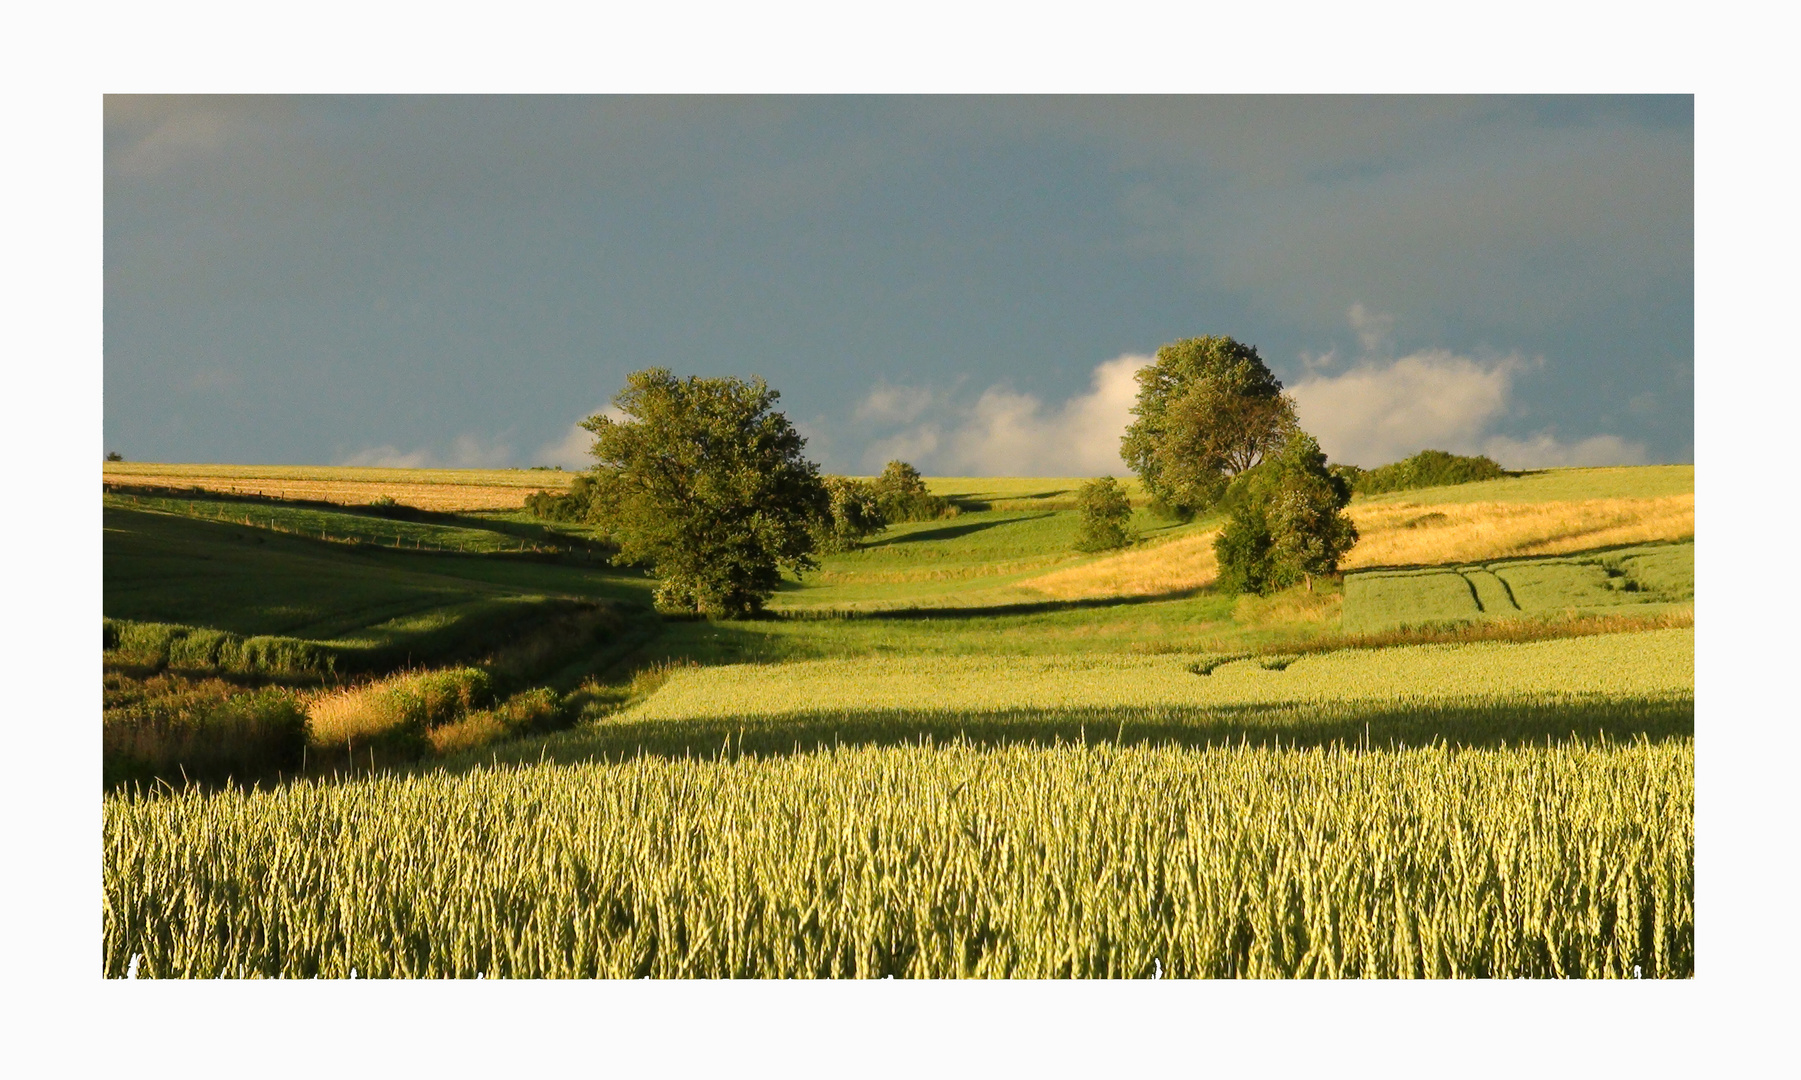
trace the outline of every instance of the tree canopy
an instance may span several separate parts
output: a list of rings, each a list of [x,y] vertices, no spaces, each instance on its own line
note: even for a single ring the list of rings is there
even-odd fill
[[[1223,501],[1232,515],[1214,545],[1220,568],[1220,585],[1228,592],[1269,593],[1304,581],[1311,590],[1313,577],[1335,573],[1340,560],[1359,537],[1354,523],[1342,512],[1352,496],[1348,483],[1329,469],[1325,456],[1312,436],[1296,429],[1275,456],[1235,478]]]
[[[814,527],[830,513],[828,494],[816,466],[802,456],[804,442],[784,415],[771,408],[780,397],[760,379],[677,377],[664,368],[634,372],[613,402],[622,419],[598,413],[581,424],[594,434],[591,504],[594,517],[605,524],[619,548],[616,563],[648,564],[659,581],[656,606],[668,612],[740,617],[757,613],[779,585],[781,572],[813,570]]]
[[[1136,418],[1122,439],[1122,456],[1161,507],[1184,517],[1209,508],[1223,496],[1231,479],[1258,464],[1296,429],[1293,402],[1254,348],[1224,336],[1183,339],[1160,347],[1155,362],[1136,372],[1140,388],[1133,411]]]

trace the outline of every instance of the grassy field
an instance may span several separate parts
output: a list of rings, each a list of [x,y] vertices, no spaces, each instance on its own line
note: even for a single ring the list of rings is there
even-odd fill
[[[1101,557],[1074,552],[1076,479],[933,478],[958,514],[895,527],[784,586],[764,620],[662,620],[649,612],[649,579],[606,563],[589,530],[548,525],[500,502],[567,481],[567,474],[110,465],[104,513],[108,779],[104,800],[105,964],[108,975],[682,976],[1691,976],[1693,969],[1693,469],[1566,470],[1357,500],[1356,572],[1271,597],[1225,597],[1211,587],[1213,519],[1173,524],[1137,510],[1139,544]],[[269,686],[279,664],[328,654],[341,667]],[[181,757],[211,765],[209,786],[178,790]],[[417,516],[365,504],[409,487]],[[202,481],[240,494],[145,492]],[[244,499],[254,484],[290,500]]]
[[[178,624],[246,635],[270,635],[326,643],[347,650],[378,650],[426,659],[456,646],[462,630],[477,634],[496,619],[508,623],[528,607],[556,600],[640,601],[648,595],[649,583],[639,574],[617,570],[586,555],[574,563],[503,558],[523,542],[504,534],[467,529],[445,530],[444,542],[468,544],[469,555],[435,554],[380,545],[346,543],[360,528],[375,533],[394,523],[348,515],[327,523],[327,540],[287,528],[281,509],[242,511],[238,504],[200,501],[177,505],[190,513],[130,505],[127,500],[110,499],[104,510],[104,613],[113,620]]]
[[[1429,625],[1536,616],[1612,613],[1657,614],[1679,605],[1693,605],[1693,541],[1613,549],[1579,556],[1512,560],[1470,565],[1350,573],[1345,578],[1342,625],[1347,632],[1372,632],[1412,625]]]

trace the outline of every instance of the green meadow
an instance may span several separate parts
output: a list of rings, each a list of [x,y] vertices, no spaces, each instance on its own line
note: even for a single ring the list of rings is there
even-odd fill
[[[955,513],[890,528],[782,586],[764,619],[715,621],[656,616],[646,575],[609,564],[603,535],[480,501],[531,486],[524,471],[470,473],[460,502],[455,472],[276,470],[306,498],[122,487],[105,495],[104,967],[108,975],[176,976],[1025,977],[1686,977],[1693,974],[1693,468],[1560,470],[1357,500],[1369,551],[1398,554],[1269,598],[1223,595],[1208,578],[1209,519],[1179,524],[1152,516],[1133,484],[1135,545],[1123,553],[1076,553],[1075,479],[934,478]],[[1532,555],[1565,507],[1580,507],[1591,548]],[[430,506],[368,505],[367,491],[429,486]],[[236,476],[229,467],[142,466],[142,479]]]
[[[1461,566],[1362,571],[1346,575],[1343,625],[1351,633],[1534,616],[1616,614],[1654,615],[1693,602],[1693,541],[1628,547],[1574,556],[1517,559]]]

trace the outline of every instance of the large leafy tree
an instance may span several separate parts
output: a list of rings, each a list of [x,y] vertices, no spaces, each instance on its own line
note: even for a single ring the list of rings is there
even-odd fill
[[[613,402],[622,418],[594,415],[581,425],[595,434],[591,507],[619,547],[616,563],[649,564],[659,581],[655,602],[661,611],[741,618],[756,613],[777,588],[783,568],[795,573],[815,568],[813,527],[829,513],[828,496],[816,466],[802,456],[804,442],[783,414],[771,408],[780,397],[760,379],[678,377],[661,368],[633,373]]]
[[[1224,336],[1183,339],[1160,347],[1155,362],[1136,372],[1140,388],[1133,412],[1136,418],[1122,439],[1122,456],[1162,508],[1184,517],[1209,508],[1222,498],[1232,478],[1252,468],[1283,443],[1296,424],[1293,402],[1254,348]]]
[[[1231,592],[1269,593],[1303,581],[1311,590],[1313,577],[1336,573],[1339,562],[1359,538],[1355,524],[1342,512],[1352,496],[1348,483],[1328,467],[1327,460],[1312,437],[1296,429],[1275,456],[1235,478],[1224,500],[1231,516],[1215,543],[1222,587]]]

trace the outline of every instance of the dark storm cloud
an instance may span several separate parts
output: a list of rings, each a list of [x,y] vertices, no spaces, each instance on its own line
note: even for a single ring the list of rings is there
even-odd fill
[[[142,460],[535,462],[546,457],[639,366],[767,376],[828,467],[862,469],[887,446],[918,446],[928,426],[973,469],[987,446],[1015,472],[1025,447],[1057,445],[1048,427],[1079,412],[1096,431],[1100,364],[1194,333],[1227,333],[1255,343],[1290,384],[1307,383],[1314,401],[1369,411],[1421,378],[1469,404],[1466,444],[1524,447],[1548,462],[1572,451],[1676,461],[1692,456],[1692,115],[1689,99],[1081,98],[384,98],[108,99],[106,114],[106,430],[108,445]],[[934,401],[932,415],[904,420],[863,408],[873,393]],[[1378,453],[1350,432],[1337,454]],[[1411,436],[1396,420],[1380,452]]]

